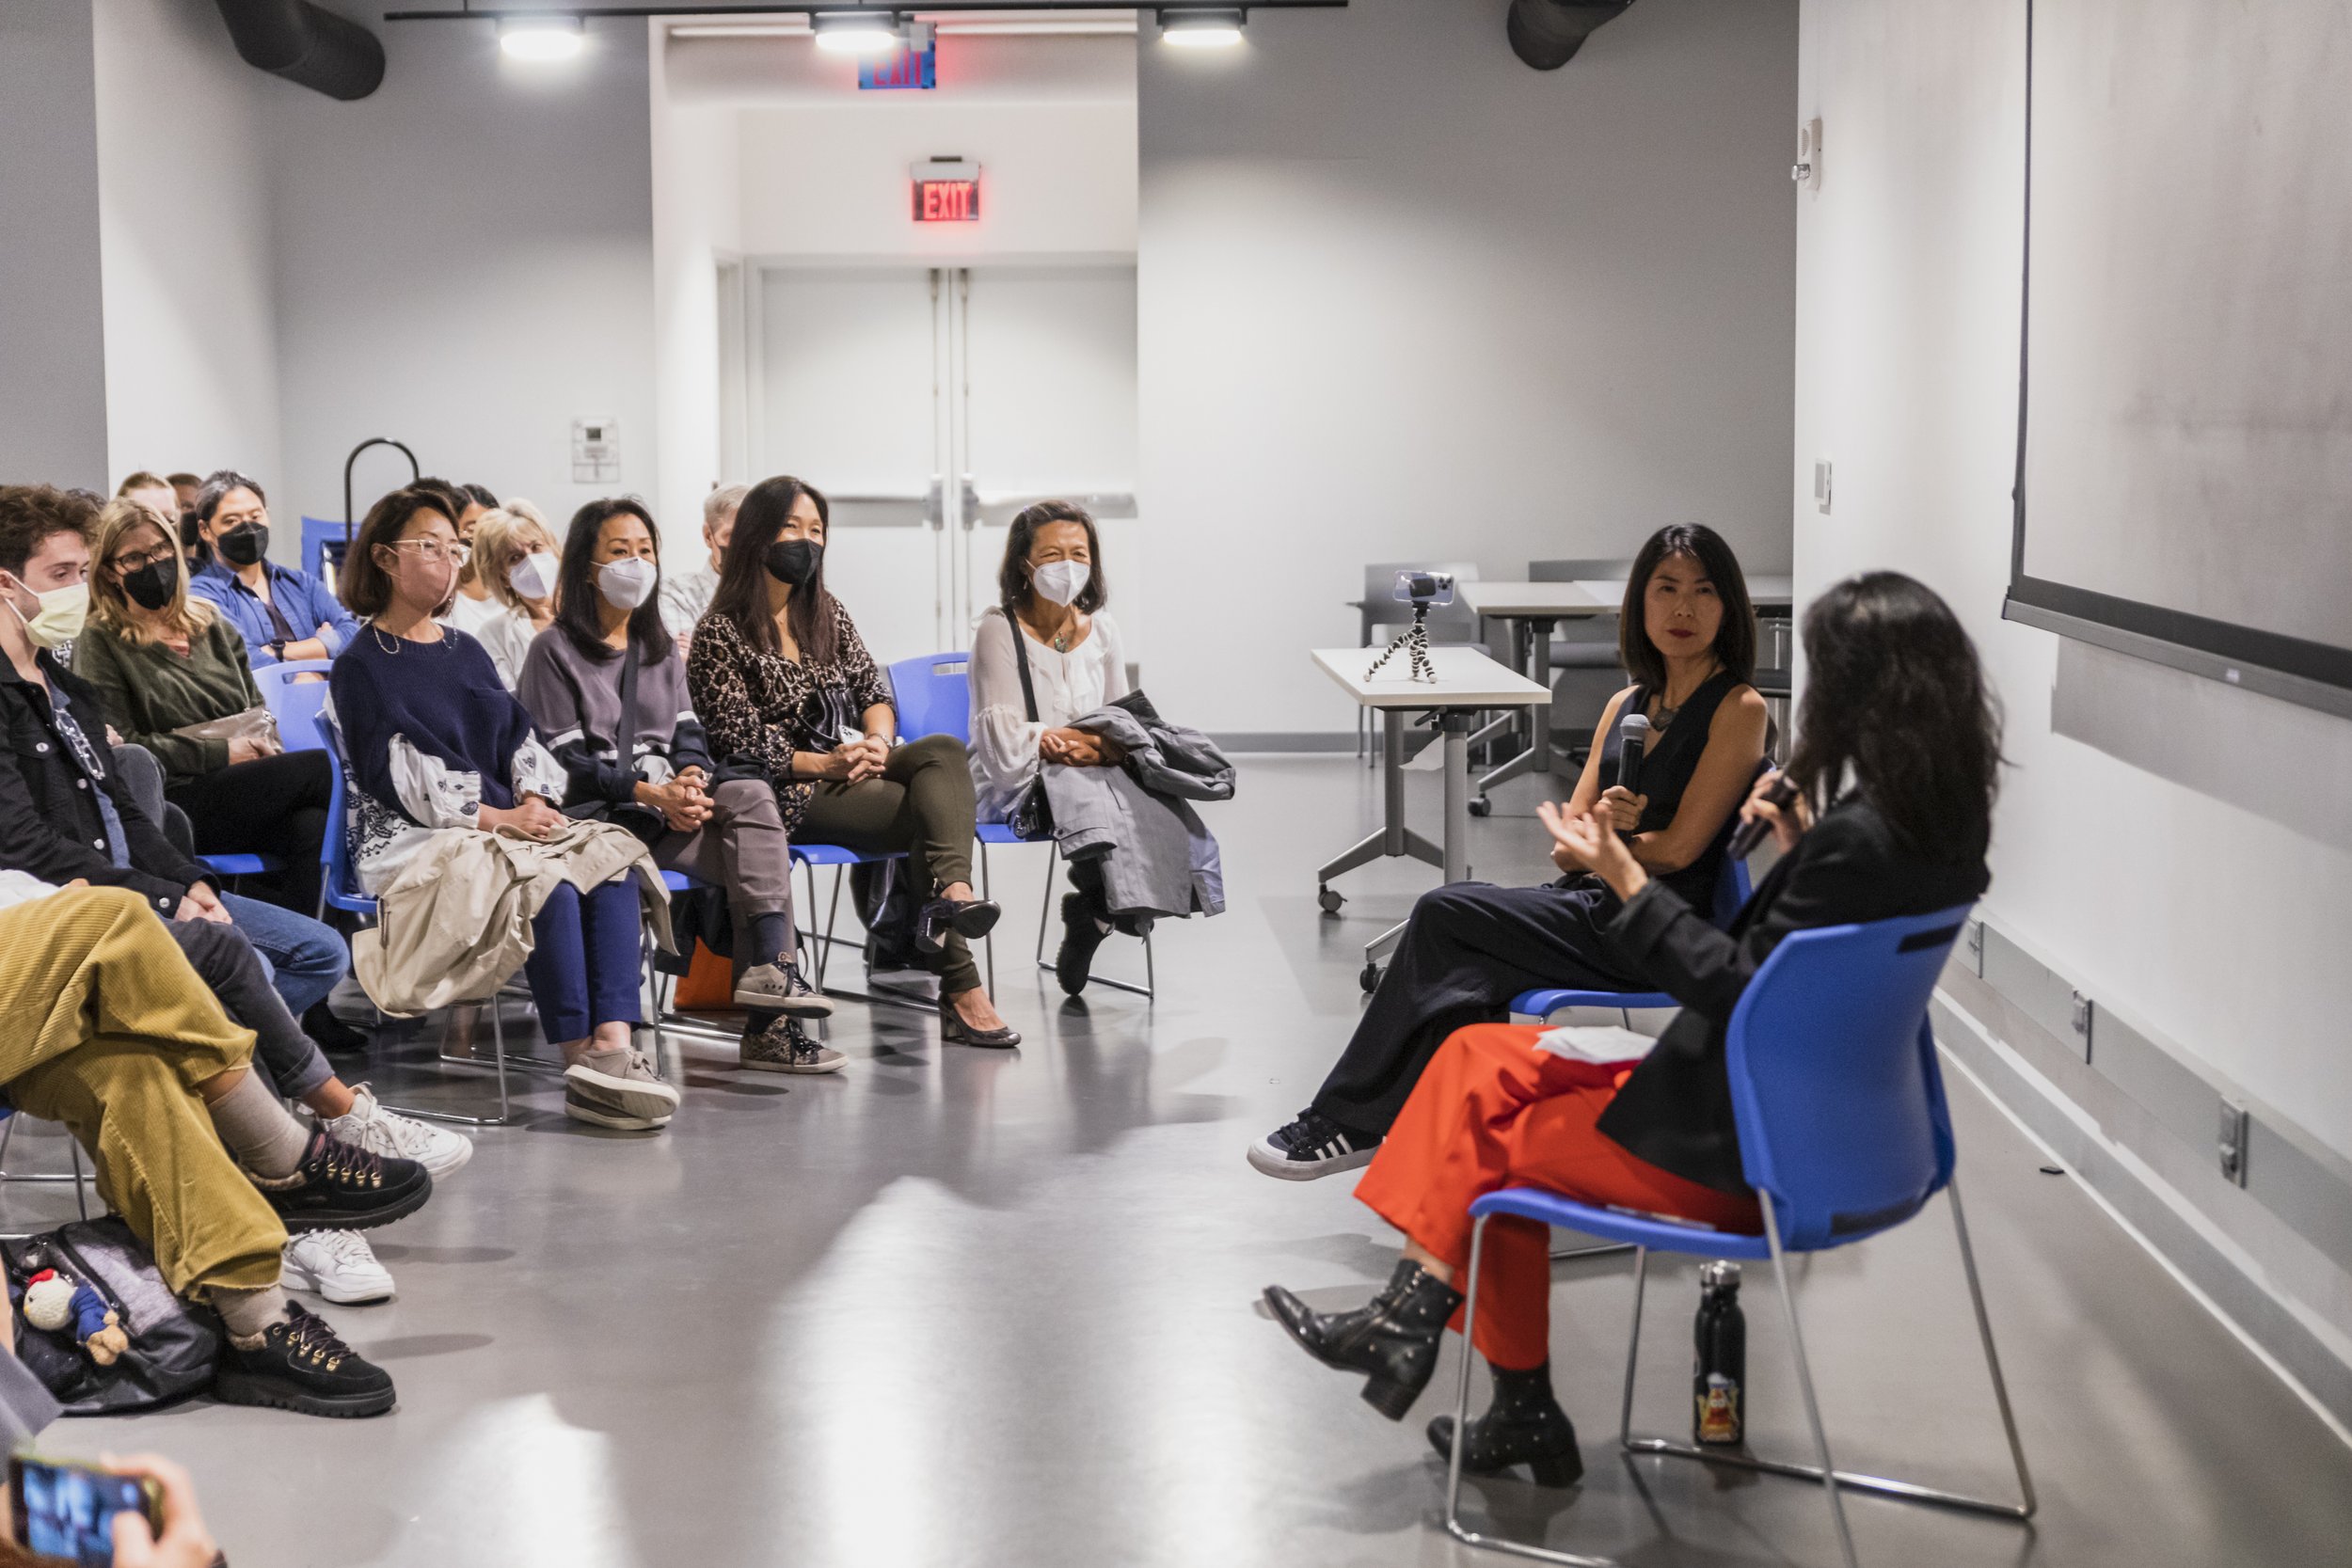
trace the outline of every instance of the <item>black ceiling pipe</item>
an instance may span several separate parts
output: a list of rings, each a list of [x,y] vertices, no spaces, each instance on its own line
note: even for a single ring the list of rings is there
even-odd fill
[[[367,28],[304,0],[215,0],[239,55],[246,63],[341,101],[354,101],[367,97],[381,84],[385,71],[385,54],[379,41]]]
[[[1506,22],[1506,33],[1513,51],[1523,62],[1539,71],[1555,71],[1573,58],[1592,32],[1629,8],[1634,0],[1512,0]]]

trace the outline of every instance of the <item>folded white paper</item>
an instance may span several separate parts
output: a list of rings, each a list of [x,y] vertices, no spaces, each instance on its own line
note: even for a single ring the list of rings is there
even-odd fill
[[[1600,1063],[1618,1063],[1645,1058],[1655,1043],[1654,1039],[1618,1025],[1569,1025],[1550,1029],[1535,1037],[1535,1048],[1564,1058]]]

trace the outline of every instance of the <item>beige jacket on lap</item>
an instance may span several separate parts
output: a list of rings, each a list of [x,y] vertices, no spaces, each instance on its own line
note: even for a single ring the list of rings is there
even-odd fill
[[[663,951],[674,951],[664,883],[648,849],[625,829],[596,821],[566,821],[550,838],[536,841],[510,830],[442,829],[433,832],[378,893],[379,921],[352,939],[355,974],[375,1006],[387,1015],[414,1016],[455,1003],[487,1000],[521,967],[534,947],[533,919],[561,882],[568,881],[582,894],[626,872],[634,874],[647,924]]]

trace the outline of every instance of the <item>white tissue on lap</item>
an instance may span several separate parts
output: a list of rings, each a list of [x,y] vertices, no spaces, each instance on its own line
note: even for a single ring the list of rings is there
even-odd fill
[[[1570,1025],[1549,1029],[1535,1038],[1534,1047],[1564,1058],[1599,1063],[1613,1063],[1638,1060],[1646,1056],[1655,1043],[1654,1039],[1615,1024],[1604,1025]]]

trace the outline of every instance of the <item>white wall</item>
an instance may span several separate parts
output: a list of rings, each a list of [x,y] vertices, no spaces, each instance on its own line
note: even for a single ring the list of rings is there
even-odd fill
[[[1143,606],[1153,626],[1155,702],[1185,722],[1222,732],[1347,731],[1354,710],[1307,659],[1307,647],[1354,643],[1363,562],[1418,557],[1477,559],[1488,576],[1521,576],[1530,558],[1625,555],[1661,523],[1698,518],[1721,528],[1754,571],[1785,570],[1792,330],[1794,6],[1764,0],[1648,0],[1600,30],[1565,69],[1538,74],[1510,55],[1497,4],[1359,5],[1342,12],[1253,13],[1244,48],[1229,55],[1142,47],[1139,279],[1146,570],[1129,578],[1167,586]],[[1204,628],[1170,656],[1171,626]]]
[[[101,242],[92,24],[88,0],[13,0],[0,7],[0,483],[40,482],[109,488],[104,437],[106,404],[100,273]]]
[[[713,485],[743,478],[722,471],[718,263],[742,255],[738,117],[730,107],[679,104],[672,90],[659,20],[649,22],[651,56],[649,79],[657,406],[656,452],[660,482],[655,504],[670,571],[689,570],[704,559],[699,535],[701,499]]]
[[[1859,568],[1888,565],[1914,573],[1947,595],[1977,639],[2009,709],[2009,758],[1986,918],[2036,946],[2051,965],[2190,1051],[2343,1153],[2352,1155],[2352,1053],[2344,1051],[2344,1020],[2352,1013],[2352,855],[2234,805],[2140,770],[2051,730],[2059,639],[1998,618],[2010,558],[2021,252],[2025,20],[2022,0],[1805,0],[1800,112],[1824,119],[1823,189],[1800,198],[1795,566],[1800,595]],[[2310,719],[2247,692],[2223,692],[2265,742],[2244,765],[2296,775],[2331,753],[2312,744]],[[1820,454],[1836,462],[1835,514],[1820,517],[1810,502],[1810,460]],[[2152,666],[2148,680],[2187,712],[2207,683]],[[2201,736],[2184,725],[2176,744],[2195,748]]]
[[[142,467],[160,473],[235,467],[274,487],[282,470],[271,219],[262,106],[266,94],[300,91],[253,70],[238,57],[215,9],[179,0],[108,0],[93,8],[106,386],[105,436],[112,480]],[[274,541],[290,561],[296,546],[291,512]]]
[[[506,60],[485,24],[374,24],[389,56],[383,88],[355,104],[286,86],[268,100],[286,462],[279,513],[340,516],[343,456],[358,440],[382,434],[407,441],[429,472],[532,498],[560,525],[582,500],[621,490],[656,494],[651,164],[645,32],[639,22],[592,23],[585,58],[540,67]],[[570,420],[578,414],[618,419],[623,463],[618,484],[571,483]],[[404,463],[379,453],[363,460],[356,506],[406,475]]]

